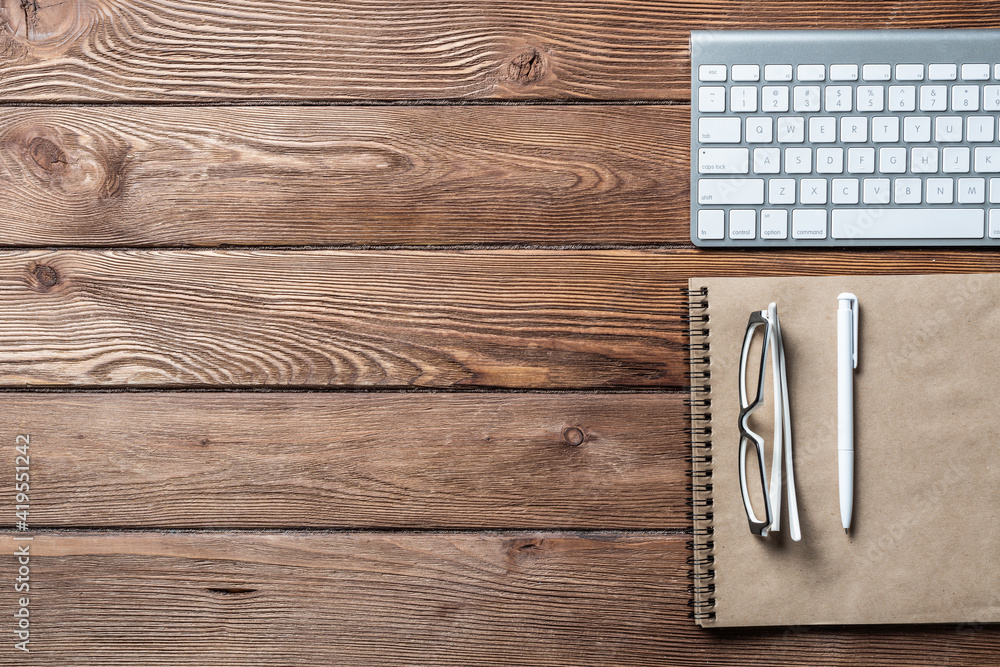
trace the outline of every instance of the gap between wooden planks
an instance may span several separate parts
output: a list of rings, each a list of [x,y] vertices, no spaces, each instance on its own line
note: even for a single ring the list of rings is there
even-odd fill
[[[661,2],[654,0],[544,0],[528,3],[505,0],[463,0],[445,5],[431,0],[388,2],[373,0],[262,3],[255,0],[206,1],[202,0],[65,0],[49,3],[5,0],[0,7],[0,50],[5,56],[0,92],[5,102],[56,101],[285,101],[459,99],[499,100],[524,99],[684,100],[689,94],[688,36],[691,29],[782,28],[871,28],[902,27],[987,27],[1000,25],[997,3],[941,0],[916,3],[858,0],[834,3],[804,3],[683,0]]]
[[[121,664],[124,655],[130,665],[192,664],[207,667],[218,665],[414,664],[593,665],[757,665],[822,663],[826,665],[981,665],[991,662],[1000,650],[1000,628],[994,626],[784,627],[707,631],[689,621],[686,535],[522,532],[494,534],[433,533],[93,533],[69,531],[33,534],[31,543],[31,661],[47,664]],[[0,605],[9,610],[16,605],[13,585],[0,587]],[[13,580],[12,557],[0,562],[0,576]],[[0,534],[0,551],[13,554],[15,541]]]

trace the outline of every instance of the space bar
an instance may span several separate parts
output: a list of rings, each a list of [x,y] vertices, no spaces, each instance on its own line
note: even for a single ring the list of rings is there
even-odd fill
[[[985,212],[981,209],[939,208],[864,208],[860,209],[833,209],[832,214],[831,237],[837,239],[974,239],[983,238],[985,233]]]

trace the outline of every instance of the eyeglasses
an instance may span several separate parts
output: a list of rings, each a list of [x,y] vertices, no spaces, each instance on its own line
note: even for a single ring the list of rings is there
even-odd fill
[[[782,453],[786,462],[788,498],[789,530],[792,539],[797,542],[801,537],[793,473],[791,427],[784,349],[776,304],[771,302],[767,310],[751,312],[744,338],[740,360],[739,388],[740,396],[739,431],[740,435],[739,456],[739,472],[741,493],[751,533],[765,538],[770,532],[779,531],[782,476]],[[764,439],[749,428],[748,418],[764,401],[765,378],[769,353],[772,359],[772,372],[775,407],[771,479],[769,485],[765,475]],[[756,375],[756,390],[752,400],[748,395],[748,359],[757,331],[763,334],[759,364]],[[763,496],[753,503],[747,480],[747,450],[752,444],[760,477],[760,489]],[[755,510],[755,506],[764,508],[764,518],[759,518]]]

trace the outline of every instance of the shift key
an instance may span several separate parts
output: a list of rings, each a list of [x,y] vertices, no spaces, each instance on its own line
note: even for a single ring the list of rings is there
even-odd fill
[[[761,205],[764,201],[764,180],[743,178],[729,179],[717,179],[703,178],[698,181],[698,203],[705,205],[727,205],[731,204],[750,205]]]

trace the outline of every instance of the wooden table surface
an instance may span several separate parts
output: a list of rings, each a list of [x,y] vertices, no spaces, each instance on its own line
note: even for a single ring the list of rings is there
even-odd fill
[[[706,631],[688,619],[685,362],[681,288],[694,275],[971,272],[998,270],[995,253],[981,251],[701,252],[689,244],[689,30],[749,28],[895,28],[1000,27],[1000,2],[582,0],[405,0],[0,0],[0,378],[5,500],[0,566],[0,665],[100,665],[565,664],[574,665],[920,664],[979,665],[1000,662],[1000,629],[994,626],[803,627]],[[18,548],[30,543],[30,654],[16,649]],[[15,525],[15,436],[31,436],[27,532]]]

